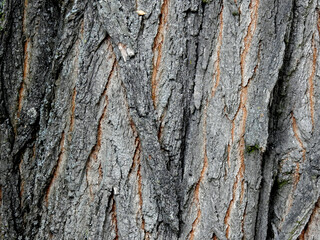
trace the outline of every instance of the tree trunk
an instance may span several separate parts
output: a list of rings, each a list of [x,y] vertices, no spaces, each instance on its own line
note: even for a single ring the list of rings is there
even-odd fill
[[[0,148],[1,154],[0,177],[0,239],[260,239],[319,239],[320,233],[320,75],[319,69],[320,0],[164,0],[160,1],[132,0],[113,1],[105,0],[86,1],[82,0],[1,0],[0,90]]]

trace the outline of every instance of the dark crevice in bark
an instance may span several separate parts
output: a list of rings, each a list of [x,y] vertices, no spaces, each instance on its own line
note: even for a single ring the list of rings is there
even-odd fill
[[[196,74],[196,70],[194,70],[192,76],[190,76],[191,82],[190,80],[187,84],[183,84],[183,90],[182,88],[184,98],[183,99],[183,115],[182,119],[183,124],[181,137],[182,139],[180,155],[180,167],[181,175],[179,181],[180,188],[178,193],[179,203],[179,213],[178,211],[179,225],[178,238],[182,237],[183,224],[184,224],[182,216],[183,212],[183,192],[184,194],[183,188],[184,176],[186,164],[185,160],[187,157],[186,146],[187,148],[187,140],[190,133],[190,122],[192,114],[190,110],[191,108],[191,101],[193,93],[192,89],[193,89],[194,85],[194,81]],[[203,24],[206,4],[203,2],[198,5],[202,7],[196,12],[194,12],[189,9],[186,13],[186,19],[188,18],[188,14],[195,14],[200,15],[200,19],[201,17],[198,33],[197,35],[193,37],[191,35],[191,40],[195,40],[194,45],[195,43],[195,59],[194,66],[198,66],[199,56],[199,47],[201,39],[201,34],[203,30]],[[193,44],[193,41],[188,41],[186,46],[188,49],[188,43]],[[188,67],[188,61],[185,66]]]
[[[23,11],[23,6],[22,2],[18,1],[6,1],[5,7],[8,7],[3,9],[4,19],[5,23],[3,29],[0,30],[0,81],[1,81],[0,85],[1,89],[0,98],[0,123],[4,123],[5,119],[9,119],[9,125],[13,130],[14,123],[14,119],[11,119],[9,114],[10,110],[8,109],[9,103],[8,95],[5,88],[4,67],[5,62],[13,57],[8,54],[10,47],[10,42],[14,33],[15,29],[13,29],[14,24],[13,23],[14,19],[18,17],[21,18]],[[13,147],[13,143],[11,146]],[[15,137],[15,135],[12,136]]]
[[[274,197],[277,193],[278,186],[275,183],[278,172],[278,162],[275,162],[276,156],[275,150],[277,139],[278,121],[279,117],[282,113],[280,109],[281,103],[284,96],[282,91],[287,83],[288,73],[292,50],[291,47],[294,40],[294,34],[295,24],[293,19],[296,11],[296,6],[294,0],[291,10],[290,24],[284,38],[286,46],[285,47],[284,57],[277,81],[272,91],[269,106],[268,115],[269,113],[268,134],[268,138],[266,150],[263,155],[261,166],[263,179],[262,180],[258,203],[259,209],[256,220],[256,226],[255,237],[258,238],[265,237],[268,239],[274,239],[278,234],[271,220],[273,218],[272,207],[274,204]],[[265,216],[267,218],[266,227],[263,219]],[[268,201],[267,199],[268,205],[267,206],[265,200],[267,194]],[[265,236],[260,234],[264,231],[266,231]],[[270,178],[265,179],[266,175]],[[264,209],[266,205],[268,209]],[[268,190],[269,186],[271,190]]]

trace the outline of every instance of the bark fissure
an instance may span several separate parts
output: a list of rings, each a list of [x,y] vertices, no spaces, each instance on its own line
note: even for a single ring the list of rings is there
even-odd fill
[[[213,79],[216,79],[214,86],[211,93],[211,97],[213,98],[214,96],[220,81],[220,54],[222,43],[223,24],[223,5],[222,5],[220,14],[219,19],[220,17],[220,25],[218,38],[217,49],[217,57],[216,61],[214,65],[216,72],[213,77]]]
[[[317,57],[317,49],[315,45],[314,39],[314,35],[313,33],[312,40],[312,48],[313,52],[312,63],[312,70],[310,76],[308,80],[309,86],[309,93],[310,111],[311,115],[312,127],[314,130],[314,124],[315,126],[314,119],[314,83],[314,79],[316,71]]]
[[[302,157],[304,163],[306,159],[306,149],[300,136],[300,132],[297,124],[296,119],[294,116],[293,112],[291,112],[292,125],[292,129],[295,137],[298,142],[299,145],[302,151]]]
[[[202,132],[203,136],[203,151],[204,155],[203,160],[203,166],[200,175],[200,177],[196,185],[194,192],[194,196],[193,201],[196,205],[197,209],[197,215],[192,225],[192,228],[189,234],[189,240],[193,240],[197,225],[199,224],[201,218],[201,214],[200,197],[200,186],[202,183],[205,176],[205,172],[206,172],[208,167],[208,163],[207,150],[206,151],[207,145],[207,109],[209,104],[209,100],[207,100],[203,114],[204,117],[203,122]]]
[[[239,165],[239,169],[232,190],[232,198],[229,204],[225,217],[224,222],[226,226],[226,237],[228,240],[230,233],[230,225],[229,223],[232,209],[235,203],[235,198],[237,189],[239,184],[241,184],[240,189],[240,204],[242,203],[244,195],[244,189],[245,157],[245,141],[244,137],[246,128],[247,114],[247,109],[248,89],[251,78],[250,80],[249,78],[247,83],[245,82],[246,60],[247,55],[250,49],[254,34],[256,30],[258,16],[259,0],[251,0],[249,7],[251,11],[251,20],[248,27],[246,36],[244,38],[244,49],[241,54],[240,59],[241,79],[241,83],[240,102],[239,107],[232,121],[232,131],[231,135],[232,139],[232,143],[234,138],[235,122],[241,109],[242,111],[242,118],[240,122],[240,139],[238,148],[239,150],[239,156],[240,160]],[[230,152],[229,151],[227,156],[230,156]],[[253,1],[256,3],[253,7]],[[230,151],[230,147],[227,148]],[[243,231],[243,228],[240,229]]]
[[[273,1],[249,0],[245,2],[201,0],[197,1],[153,1],[149,4],[145,1],[88,1],[0,1],[0,190],[0,238],[11,239],[90,239],[226,239],[311,239],[319,236],[319,132],[316,125],[319,117],[318,65],[320,26],[320,10],[316,1],[290,0]]]
[[[64,157],[65,151],[65,132],[63,131],[61,136],[60,145],[60,151],[57,163],[53,171],[52,177],[46,191],[45,198],[45,203],[48,207],[49,199],[53,186],[55,183],[60,173],[61,163]]]
[[[25,95],[26,87],[26,83],[29,72],[29,50],[29,45],[30,39],[28,38],[25,43],[24,48],[24,57],[23,72],[23,76],[19,92],[18,104],[17,117],[18,118],[20,118],[20,114],[22,109],[23,101]]]
[[[310,226],[317,220],[316,217],[317,213],[319,216],[320,208],[320,197],[317,202],[316,202],[312,212],[308,221],[305,227],[301,233],[298,239],[301,240],[309,239],[307,238],[305,237],[309,237],[310,231]]]
[[[116,66],[117,63],[115,59],[114,59],[111,70],[108,77],[103,93],[101,94],[101,98],[105,101],[102,113],[99,119],[98,124],[97,132],[96,143],[93,147],[89,155],[86,165],[86,179],[87,185],[89,188],[89,194],[92,201],[94,198],[93,192],[92,185],[89,180],[89,171],[91,171],[92,163],[92,161],[97,161],[98,155],[101,148],[102,139],[103,135],[103,123],[107,114],[109,101],[107,92],[111,83],[111,79],[112,79]]]
[[[241,69],[241,75],[244,81],[245,74],[246,68],[245,70],[246,61],[247,53],[248,55],[250,49],[254,34],[256,30],[258,18],[258,11],[260,0],[252,0],[250,3],[249,8],[251,11],[251,20],[248,27],[246,37],[245,35],[244,42],[244,49],[241,55],[241,59],[240,63]],[[253,7],[253,3],[254,1],[255,5]]]
[[[73,131],[75,118],[75,113],[76,103],[75,105],[76,99],[76,93],[77,95],[76,87],[74,87],[72,95],[71,104],[71,116],[69,129],[69,133],[71,133]],[[70,138],[69,141],[71,140]]]
[[[111,211],[112,223],[114,228],[115,234],[114,240],[118,240],[119,238],[118,224],[117,215],[116,203],[115,198],[113,193],[112,195],[112,206]]]
[[[158,99],[157,95],[158,89],[158,84],[161,77],[161,71],[159,74],[159,70],[162,58],[162,48],[164,41],[165,37],[168,18],[169,4],[169,0],[163,0],[163,3],[162,3],[160,16],[159,25],[155,39],[153,45],[153,66],[151,84],[152,88],[151,93],[153,103],[155,110],[157,107],[157,103]]]

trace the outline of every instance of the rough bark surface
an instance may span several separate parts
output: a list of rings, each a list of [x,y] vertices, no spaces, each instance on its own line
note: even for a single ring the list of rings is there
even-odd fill
[[[0,161],[0,239],[262,239],[319,239],[320,233],[320,96],[319,48],[320,40],[320,0],[163,0],[159,1],[133,0],[112,1],[106,0],[2,0],[0,27]]]

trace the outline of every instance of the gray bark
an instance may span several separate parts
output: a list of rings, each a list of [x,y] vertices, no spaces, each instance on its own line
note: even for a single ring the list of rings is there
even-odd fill
[[[1,239],[260,239],[317,239],[320,235],[320,125],[320,74],[319,70],[320,2],[316,0],[164,0],[160,1],[130,0],[115,1],[103,0],[86,1],[82,0],[3,0],[1,5],[0,92],[0,221]]]

